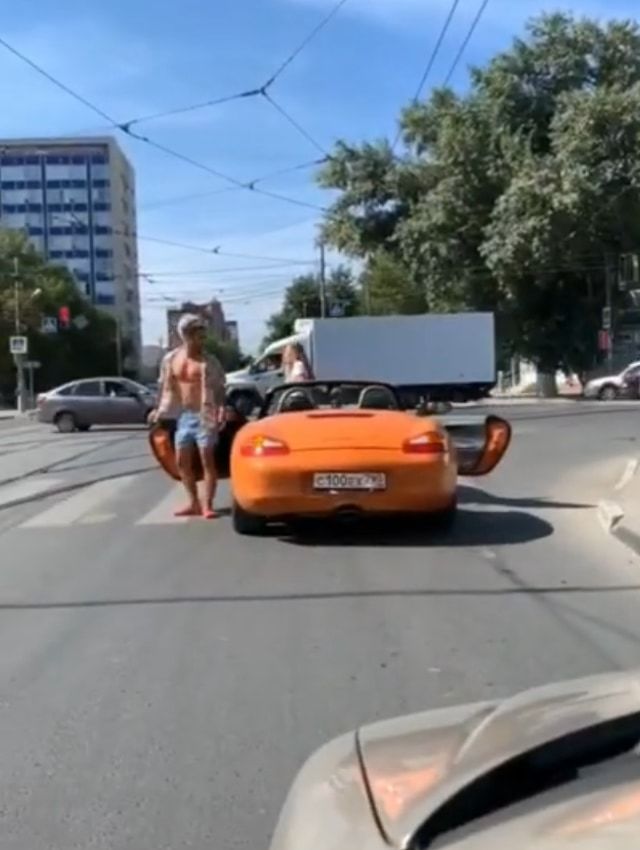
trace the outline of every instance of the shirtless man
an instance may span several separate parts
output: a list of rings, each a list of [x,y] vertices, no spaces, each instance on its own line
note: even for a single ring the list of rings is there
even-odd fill
[[[198,316],[186,314],[180,320],[177,329],[183,344],[167,354],[162,363],[160,378],[160,402],[154,418],[178,418],[175,442],[178,466],[189,500],[187,506],[175,512],[177,517],[202,516],[208,519],[217,517],[213,506],[217,484],[214,452],[220,429],[224,426],[225,404],[225,374],[218,360],[204,351],[206,327]],[[204,473],[204,502],[200,501],[193,471],[193,451],[197,448],[200,454]]]

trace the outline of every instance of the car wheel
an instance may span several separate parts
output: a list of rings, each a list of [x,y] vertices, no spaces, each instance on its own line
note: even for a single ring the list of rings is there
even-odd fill
[[[458,508],[457,497],[450,506],[443,510],[430,514],[429,521],[434,530],[441,532],[445,532],[452,529],[456,521],[458,514]]]
[[[56,416],[54,423],[60,433],[71,433],[75,431],[77,426],[75,416],[69,412],[62,412]]]
[[[604,401],[612,401],[618,398],[618,392],[617,388],[613,385],[606,385],[600,390],[599,398]]]
[[[81,432],[85,432],[89,431],[91,426],[86,424],[82,425],[77,425],[77,430]]]
[[[235,500],[232,507],[232,524],[236,533],[247,536],[259,536],[264,533],[266,527],[266,523],[263,517],[256,515],[244,510]]]

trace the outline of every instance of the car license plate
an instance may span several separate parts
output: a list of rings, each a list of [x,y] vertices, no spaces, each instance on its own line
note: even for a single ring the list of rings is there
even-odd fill
[[[313,479],[313,486],[315,490],[336,491],[365,491],[382,490],[386,489],[386,475],[382,473],[344,473],[333,472],[329,473],[315,473]]]

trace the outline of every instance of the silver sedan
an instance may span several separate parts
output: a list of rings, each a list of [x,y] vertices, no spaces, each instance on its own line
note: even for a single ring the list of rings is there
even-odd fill
[[[76,430],[87,431],[92,425],[143,425],[149,423],[149,417],[156,405],[157,396],[147,388],[137,382],[124,378],[99,377],[67,383],[37,397],[37,417],[40,422],[55,425],[61,433],[70,433]]]

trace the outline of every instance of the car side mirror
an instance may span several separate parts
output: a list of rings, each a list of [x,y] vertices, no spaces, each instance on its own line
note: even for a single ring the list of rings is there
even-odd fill
[[[456,448],[458,456],[458,475],[465,477],[477,477],[489,474],[498,466],[508,449],[511,441],[512,431],[511,425],[504,419],[490,415],[480,427],[466,425],[448,424],[447,429]]]

